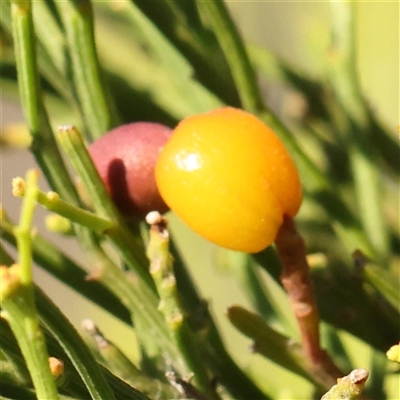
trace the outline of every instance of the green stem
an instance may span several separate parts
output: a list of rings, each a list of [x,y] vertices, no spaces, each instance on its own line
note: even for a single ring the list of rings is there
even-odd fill
[[[44,293],[40,289],[36,289],[37,306],[39,311],[40,319],[43,324],[57,340],[76,368],[87,388],[93,400],[114,400],[115,397],[93,356],[72,325]],[[54,397],[47,396],[43,399],[53,399]]]
[[[59,398],[55,381],[50,371],[47,351],[43,335],[40,329],[35,315],[36,311],[28,299],[31,295],[29,290],[23,289],[17,294],[2,302],[2,306],[6,312],[6,318],[17,340],[22,353],[24,357],[34,385],[38,399],[53,399],[55,400]]]
[[[58,341],[61,337],[58,335],[53,335],[46,329],[44,333],[49,352],[56,357],[64,362],[64,368],[68,373],[68,379],[60,386],[63,391],[74,399],[89,400],[94,398],[88,391],[77,370],[75,369],[74,364]],[[149,400],[146,396],[137,391],[118,378],[102,365],[98,364],[93,368],[98,368],[108,383],[115,395],[116,399]],[[37,290],[35,294],[37,301],[39,313],[43,321],[47,318],[54,321],[60,332],[65,335],[63,339],[67,336],[66,332],[71,329],[71,325],[64,326],[62,322],[66,319],[53,304],[46,298],[40,290]],[[11,355],[12,359],[22,358],[18,346],[12,333],[5,321],[0,318],[0,340],[2,348],[6,348],[7,354]],[[83,352],[72,342],[72,348],[77,347],[77,353],[82,356],[88,350],[75,329],[72,334],[85,349]],[[88,353],[93,357],[88,362],[96,365],[96,363],[91,352]],[[28,399],[27,397],[21,396],[9,397],[15,399]],[[6,393],[3,389],[5,385],[1,384],[2,393]],[[107,393],[103,391],[102,395],[107,397]],[[37,400],[37,397],[33,395],[32,399]],[[86,369],[91,369],[89,364]],[[94,385],[100,385],[97,381]],[[65,399],[61,395],[60,399]],[[61,314],[61,319],[58,318]]]
[[[32,220],[36,202],[38,173],[32,170],[27,175],[26,197],[24,200],[21,213],[20,224],[15,230],[19,255],[19,264],[10,268],[1,283],[3,295],[2,306],[6,313],[5,316],[17,340],[27,364],[37,395],[39,399],[59,399],[57,388],[49,367],[47,350],[43,335],[39,325],[35,303],[31,261],[32,257],[31,246],[31,234]]]
[[[68,73],[67,68],[68,70],[67,56],[65,51],[66,41],[65,35],[61,28],[59,21],[55,17],[54,10],[51,9],[50,2],[47,0],[35,0],[33,18],[37,38],[43,48],[59,73],[61,77],[65,78]],[[64,80],[63,84],[66,85],[68,81]],[[69,92],[72,88],[68,88]]]
[[[26,190],[21,212],[19,226],[16,228],[15,233],[17,240],[17,244],[19,256],[19,263],[21,267],[21,282],[23,285],[28,287],[32,285],[32,272],[31,261],[32,257],[31,244],[31,226],[37,198],[38,191],[37,184],[39,175],[37,171],[31,170],[27,172],[26,186]]]
[[[37,34],[37,52],[38,64],[40,71],[64,99],[68,101],[70,105],[77,107],[72,88],[68,81],[68,67],[69,69],[67,54],[65,50],[66,44],[66,39],[60,25],[55,16],[49,1],[45,0],[35,0],[34,5],[33,20],[36,36]]]
[[[48,4],[45,4],[45,0],[35,1],[35,11],[33,14],[33,23],[37,37],[37,59],[40,72],[64,98],[72,104],[75,104],[71,88],[67,83],[65,71],[67,65],[65,57],[64,46],[64,37],[54,18],[49,8]],[[0,2],[0,18],[2,27],[6,33],[12,35],[11,10],[10,2],[5,1]]]
[[[163,395],[172,398],[176,395],[171,386],[156,379],[150,377],[144,373],[134,365],[116,345],[108,340],[91,320],[85,320],[81,323],[83,328],[92,338],[96,345],[96,349],[111,371],[119,377],[133,386],[138,390],[142,392],[147,393],[153,397],[156,397],[160,392],[162,390]]]
[[[59,126],[58,131],[57,138],[62,148],[70,160],[73,166],[77,172],[83,183],[92,203],[93,207],[100,216],[114,219],[118,221],[121,219],[103,183],[100,178],[96,168],[86,148],[85,142],[77,128],[71,125]]]
[[[157,287],[160,298],[160,303],[159,308],[164,315],[172,337],[181,353],[184,364],[185,364],[186,374],[193,373],[194,377],[194,381],[199,390],[210,399],[219,399],[210,380],[207,369],[204,362],[201,357],[194,333],[188,324],[180,305],[180,301],[173,269],[173,264],[172,257],[169,251],[169,234],[167,228],[167,221],[157,213],[156,219],[151,221],[150,236],[147,252],[150,262],[150,271]]]
[[[39,86],[39,76],[37,68],[35,47],[36,43],[32,20],[31,1],[12,1],[11,4],[14,45],[19,87],[22,106],[32,139],[31,149],[41,169],[44,173],[49,182],[51,187],[59,193],[66,201],[70,202],[77,203],[77,198],[76,193],[57,147],[44,105]]]
[[[36,199],[38,203],[47,209],[64,217],[75,223],[82,225],[100,234],[112,229],[116,227],[117,223],[104,218],[99,217],[92,213],[80,208],[74,206],[61,200],[57,193],[53,192],[44,193],[43,191],[37,190]],[[26,197],[27,193],[24,190],[25,182],[20,178],[15,178],[13,181],[13,186],[19,188],[14,191],[16,196],[21,196]]]
[[[239,94],[243,108],[252,113],[257,113],[264,108],[262,97],[259,88],[254,70],[252,66],[242,39],[223,1],[221,0],[214,0],[210,1],[197,1],[198,8],[206,13],[211,24],[226,58]]]
[[[175,345],[172,341],[163,317],[157,307],[159,303],[159,299],[154,290],[147,285],[138,275],[134,275],[131,271],[124,271],[115,264],[98,244],[90,231],[80,237],[81,242],[92,262],[92,264],[96,266],[88,277],[101,283],[123,303],[130,311],[136,326],[140,324],[146,334],[143,338],[138,332],[140,344],[151,354],[160,353],[160,350],[167,360],[179,370],[181,369],[180,355]],[[147,334],[152,331],[152,335]]]
[[[105,84],[97,55],[95,42],[93,12],[91,2],[87,0],[83,1],[70,0],[66,1],[56,1],[55,3],[63,22],[64,27],[67,33],[68,48],[72,63],[73,81],[82,112],[85,123],[89,131],[91,140],[94,140],[102,135],[115,125],[116,111],[110,96],[105,88]]]
[[[247,310],[239,306],[230,306],[227,311],[228,318],[234,326],[244,334],[253,340],[252,351],[261,355],[283,367],[303,377],[320,389],[328,390],[331,385],[326,383],[322,378],[315,373],[308,363],[302,352],[300,344],[272,329],[262,317]]]

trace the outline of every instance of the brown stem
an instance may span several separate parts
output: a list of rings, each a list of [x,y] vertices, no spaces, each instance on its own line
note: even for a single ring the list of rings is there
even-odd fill
[[[297,231],[293,219],[286,215],[284,221],[279,231],[275,242],[276,246],[282,266],[281,281],[288,294],[289,299],[300,329],[303,352],[309,361],[312,368],[323,380],[334,381],[343,374],[333,363],[328,355],[320,346],[320,341],[319,324],[320,320],[311,280],[308,263],[306,257],[306,250],[304,242],[301,236]]]

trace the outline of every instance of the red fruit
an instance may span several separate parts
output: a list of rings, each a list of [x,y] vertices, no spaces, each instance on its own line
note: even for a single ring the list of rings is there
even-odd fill
[[[123,215],[130,219],[141,219],[149,212],[155,210],[161,213],[168,211],[168,207],[164,202],[159,193],[155,182],[154,171],[155,164],[159,154],[171,134],[171,129],[159,123],[145,122],[137,122],[120,126],[110,131],[91,144],[88,149],[101,178],[116,206]]]

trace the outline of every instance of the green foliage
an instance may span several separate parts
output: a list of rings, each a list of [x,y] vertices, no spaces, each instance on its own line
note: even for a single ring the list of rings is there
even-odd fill
[[[15,194],[24,197],[19,225],[12,222],[3,209],[0,228],[2,243],[18,248],[17,264],[1,245],[1,286],[0,397],[12,399],[148,399],[192,398],[197,399],[273,399],[286,392],[294,399],[304,392],[294,382],[309,382],[309,396],[329,398],[347,393],[347,399],[357,399],[368,375],[360,367],[370,371],[363,398],[389,398],[388,380],[400,371],[383,354],[399,340],[399,239],[396,195],[400,175],[398,143],[375,114],[361,88],[357,67],[354,20],[357,9],[353,2],[331,1],[331,54],[324,62],[326,77],[315,77],[268,51],[245,43],[222,0],[92,2],[72,0],[60,1],[49,0],[27,1],[9,0],[0,2],[2,60],[0,64],[0,79],[5,97],[18,91],[31,139],[30,150],[54,193],[45,193],[39,189],[35,171],[14,183]],[[178,248],[175,238],[179,233],[166,234],[166,222],[154,221],[149,232],[145,223],[127,224],[115,209],[86,150],[86,144],[120,123],[145,120],[173,125],[186,116],[225,105],[245,108],[269,124],[282,139],[298,165],[304,187],[304,205],[296,222],[312,254],[309,259],[328,360],[342,369],[343,380],[330,390],[338,374],[313,363],[304,355],[293,316],[288,311],[289,304],[279,278],[281,266],[274,246],[256,255],[240,254],[219,249],[215,263],[235,278],[252,311],[233,304],[227,316],[232,325],[253,341],[252,350],[263,357],[257,370],[243,366],[229,350],[214,318],[215,310],[202,298],[188,262],[186,248]],[[53,302],[32,282],[32,262],[123,322],[137,337],[140,355],[134,362],[96,328],[82,337]],[[37,203],[73,222],[73,237],[83,248],[89,261],[81,265],[38,233],[31,234],[32,214]],[[266,106],[258,75],[267,80],[276,80],[300,94],[307,110],[295,120],[284,119]],[[64,362],[62,379],[56,378],[48,363],[48,354]],[[89,197],[89,206],[65,162],[70,163]],[[273,380],[262,369],[271,361],[281,367]],[[60,115],[67,115],[75,126],[52,127]],[[290,370],[292,380],[279,377],[284,369]],[[314,149],[323,163],[310,155]],[[363,355],[366,351],[372,355],[370,363]]]

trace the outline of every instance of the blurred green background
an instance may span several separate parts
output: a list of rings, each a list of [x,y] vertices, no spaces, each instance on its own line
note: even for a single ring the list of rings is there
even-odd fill
[[[299,65],[312,76],[326,79],[325,61],[329,54],[330,28],[329,11],[327,2],[281,1],[227,1],[228,6],[246,40],[278,54],[293,65]],[[372,2],[357,2],[357,54],[362,85],[375,111],[388,127],[394,137],[398,137],[399,115],[399,6],[397,2],[376,1]],[[306,399],[309,386],[304,380],[280,369],[258,356],[252,356],[248,350],[250,343],[225,320],[224,312],[229,305],[238,304],[250,307],[239,288],[234,276],[216,265],[219,250],[193,233],[171,214],[171,227],[180,247],[185,248],[185,256],[205,298],[209,300],[212,311],[222,329],[223,335],[239,364],[256,372],[260,385],[264,383],[273,384],[277,373],[282,380],[290,376],[297,393],[303,393]],[[102,312],[40,270],[34,270],[38,284],[51,296],[54,301],[78,327],[83,318],[93,318],[108,337],[125,349],[126,353],[134,359],[136,352],[134,337],[121,323],[109,315]],[[15,220],[18,216],[21,199],[14,199],[10,193],[10,182],[13,176],[22,176],[35,163],[26,150],[6,149],[2,148],[1,201]],[[271,79],[262,83],[267,104],[281,116],[283,120],[293,117],[301,105],[301,97],[290,88]],[[21,121],[21,114],[15,99],[5,97],[3,92],[1,124],[2,131],[9,129],[9,124]],[[60,237],[56,240],[64,250],[73,257],[85,261],[84,256],[74,241]],[[96,28],[99,41],[109,28],[103,14],[99,11]],[[349,338],[349,352],[358,352],[357,362],[361,361],[358,353],[365,352],[365,365],[370,355],[360,343],[354,348],[356,342]],[[43,223],[44,211],[39,209],[36,216],[36,224],[44,235],[54,240],[54,234],[46,233]],[[391,390],[394,399],[400,397],[395,379],[388,383],[393,386]],[[276,295],[282,306],[290,313],[287,301],[277,290]],[[292,395],[289,390],[284,393],[277,393],[280,399],[290,399]],[[71,115],[65,115],[59,123],[71,123]],[[265,276],[266,283],[273,292],[276,288]],[[123,2],[116,2],[116,6],[123,6]],[[398,215],[398,210],[394,210],[394,215]],[[94,2],[95,9],[99,6]]]

